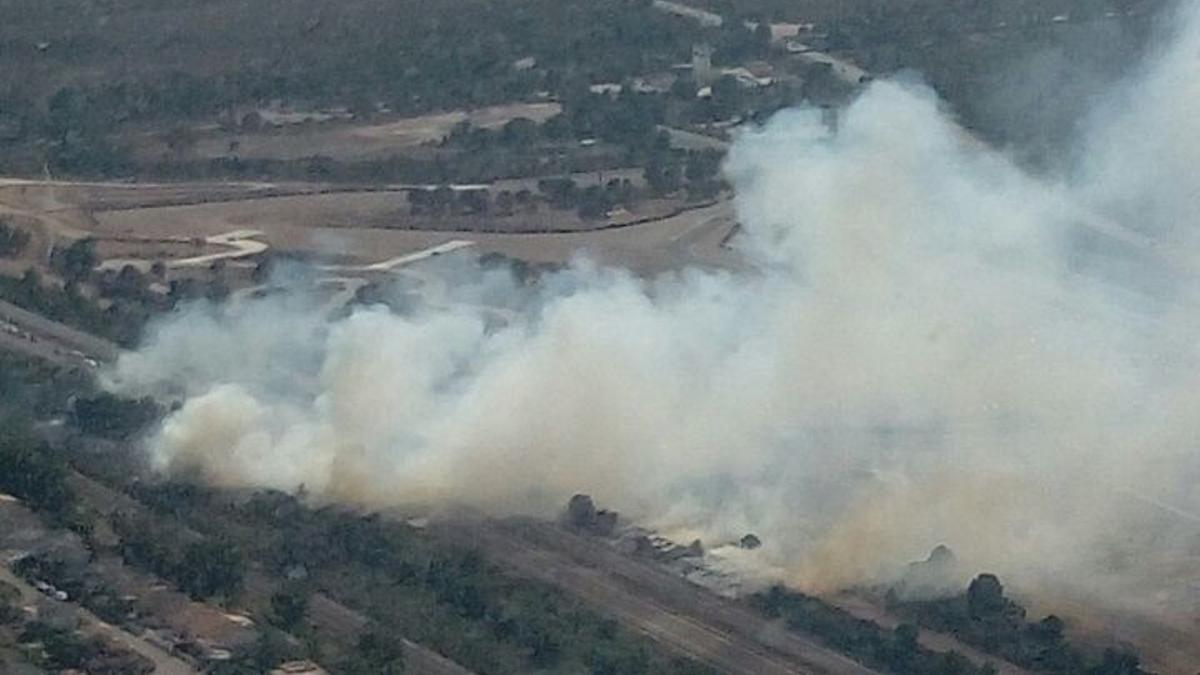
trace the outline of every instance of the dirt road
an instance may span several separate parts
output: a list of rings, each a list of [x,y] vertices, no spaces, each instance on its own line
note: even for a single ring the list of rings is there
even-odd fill
[[[250,229],[242,229],[204,238],[206,244],[223,249],[218,252],[179,259],[162,261],[167,269],[197,268],[210,265],[220,260],[233,260],[257,255],[266,252],[270,245],[254,239],[262,235],[261,231]],[[131,266],[144,273],[150,272],[155,261],[142,258],[112,258],[104,261],[97,267],[97,271],[118,271],[127,266]]]
[[[403,266],[472,246],[473,241],[455,239],[432,247],[379,262],[365,265],[327,265],[319,267],[323,271],[347,273],[348,272],[387,272]]]

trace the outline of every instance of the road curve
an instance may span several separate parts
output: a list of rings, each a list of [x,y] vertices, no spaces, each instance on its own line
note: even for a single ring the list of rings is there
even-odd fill
[[[203,267],[219,260],[230,260],[248,257],[263,253],[269,249],[269,245],[254,238],[264,235],[260,230],[243,229],[208,237],[204,240],[206,244],[227,248],[224,251],[181,259],[162,261],[168,269]],[[155,261],[142,258],[112,258],[104,261],[96,268],[100,271],[118,271],[127,266],[132,266],[143,272],[149,272]]]

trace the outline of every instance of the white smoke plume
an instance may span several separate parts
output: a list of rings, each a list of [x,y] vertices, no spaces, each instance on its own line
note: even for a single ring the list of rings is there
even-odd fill
[[[723,542],[755,531],[766,544],[756,555],[801,586],[821,590],[882,578],[944,542],[973,570],[987,569],[1027,583],[1068,583],[1129,597],[1197,543],[1200,413],[1200,337],[1190,264],[1199,250],[1193,229],[1200,201],[1200,11],[1192,4],[1170,46],[1097,112],[1078,174],[1056,180],[1030,177],[1003,156],[965,137],[928,89],[916,83],[877,81],[848,108],[833,135],[813,110],[788,111],[739,139],[726,163],[744,232],[737,241],[751,263],[743,274],[687,269],[650,280],[580,262],[531,293],[491,274],[460,279],[455,293],[472,301],[420,307],[407,315],[367,306],[329,323],[300,300],[260,300],[235,309],[198,307],[162,322],[138,351],[124,355],[109,377],[117,391],[181,396],[184,401],[149,442],[154,464],[164,471],[191,471],[221,485],[276,487],[369,506],[460,503],[506,512],[554,513],[577,491],[658,528]],[[515,318],[497,328],[479,297],[521,297]]]

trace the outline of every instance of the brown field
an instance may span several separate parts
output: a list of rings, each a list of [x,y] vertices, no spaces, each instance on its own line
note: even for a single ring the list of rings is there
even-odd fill
[[[94,231],[105,236],[151,237],[210,236],[230,229],[271,227],[286,225],[307,228],[432,230],[459,233],[500,232],[522,234],[548,232],[583,232],[636,221],[664,217],[683,208],[683,203],[671,200],[655,200],[644,203],[626,213],[614,214],[610,220],[583,220],[575,212],[556,210],[543,206],[535,211],[506,216],[490,215],[410,216],[406,192],[397,190],[384,191],[327,193],[172,206],[109,210],[95,214],[98,226]],[[211,231],[202,224],[214,225],[219,231]]]
[[[59,192],[72,202],[90,211],[101,211],[224,201],[232,201],[325,190],[326,186],[311,184],[232,182],[228,183],[168,183],[164,184],[142,183],[117,184],[113,183],[94,184],[72,183],[58,188]]]
[[[436,144],[460,122],[467,121],[474,127],[496,129],[513,119],[526,118],[540,123],[560,113],[562,106],[554,101],[498,105],[467,111],[454,111],[391,120],[370,124],[349,124],[334,122],[313,122],[246,133],[208,128],[198,136],[195,144],[184,153],[184,157],[207,159],[224,157],[234,154],[244,159],[264,159],[293,160],[319,155],[346,161],[384,158],[428,144]],[[160,133],[140,135],[126,139],[134,144],[142,158],[152,160],[171,153]],[[236,149],[231,151],[231,143],[236,143]]]
[[[1200,561],[1191,558],[1156,568],[1144,590],[1138,607],[1115,607],[1097,603],[1095,598],[1082,593],[1075,594],[1061,589],[1048,589],[1027,601],[1032,615],[1054,613],[1068,618],[1068,629],[1070,637],[1098,651],[1115,644],[1129,646],[1139,652],[1145,668],[1162,675],[1194,675],[1200,666],[1200,619],[1195,610],[1195,598],[1200,588],[1195,580]]]
[[[536,210],[505,217],[494,215],[460,215],[437,218],[410,215],[404,186],[382,189],[358,189],[314,183],[115,183],[7,181],[0,183],[0,212],[31,230],[36,237],[22,260],[8,261],[0,272],[15,274],[31,263],[45,267],[44,253],[52,246],[88,235],[96,238],[100,259],[178,260],[230,250],[228,246],[199,243],[200,239],[248,229],[262,233],[253,236],[277,251],[359,265],[376,263],[456,240],[468,240],[479,254],[493,252],[537,263],[564,263],[581,254],[647,274],[674,269],[691,262],[725,267],[736,262],[723,243],[735,226],[730,203],[694,207],[675,200],[651,200],[602,220],[582,220],[576,213],[539,205]],[[571,176],[581,187],[620,178],[641,185],[640,170],[618,170]],[[492,195],[501,191],[537,190],[536,178],[493,182]]]
[[[302,253],[337,255],[357,264],[370,264],[460,238],[472,241],[480,252],[494,252],[534,262],[564,262],[579,254],[588,254],[602,261],[648,271],[677,267],[695,254],[710,263],[721,260],[720,241],[733,225],[731,206],[726,203],[700,208],[644,224],[602,230],[559,233],[486,233],[470,231],[470,225],[495,221],[445,219],[441,229],[413,229],[402,195],[387,192],[312,195],[183,206],[102,212],[96,215],[92,233],[102,238],[138,238],[205,237],[248,228],[263,231],[262,240],[278,250]],[[575,215],[546,211],[541,215],[569,224]]]

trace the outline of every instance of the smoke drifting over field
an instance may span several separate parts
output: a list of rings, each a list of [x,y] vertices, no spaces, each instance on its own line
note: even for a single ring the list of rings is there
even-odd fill
[[[1096,114],[1079,173],[1055,182],[1031,178],[1000,155],[965,138],[926,88],[913,83],[874,83],[846,112],[832,137],[815,110],[789,111],[739,140],[727,162],[744,231],[738,242],[754,265],[744,275],[690,270],[649,281],[581,262],[531,292],[497,273],[460,273],[455,292],[471,301],[399,314],[370,306],[329,324],[301,300],[262,300],[237,309],[194,308],[162,323],[140,351],[124,356],[111,374],[112,387],[126,392],[183,394],[185,401],[149,443],[154,461],[162,470],[198,472],[218,484],[272,487],[373,506],[454,502],[513,512],[552,513],[579,490],[652,525],[719,543],[753,530],[766,544],[755,555],[793,582],[818,590],[882,578],[943,542],[973,571],[984,568],[1031,583],[1060,582],[1132,589],[1195,542],[1200,425],[1199,332],[1191,271],[1198,248],[1193,223],[1200,210],[1200,10],[1190,6],[1170,47]],[[514,322],[495,328],[478,299],[509,296],[522,310]]]

